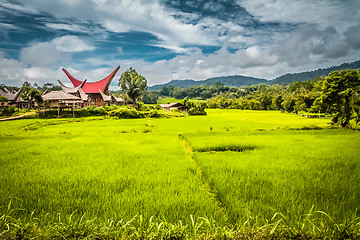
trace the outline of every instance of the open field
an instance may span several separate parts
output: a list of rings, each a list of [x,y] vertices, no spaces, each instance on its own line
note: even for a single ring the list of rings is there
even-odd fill
[[[174,102],[178,102],[179,100],[179,99],[168,97],[164,98],[162,98],[157,100],[157,104],[166,104]]]
[[[277,226],[307,233],[312,231],[321,236],[335,232],[340,236],[344,222],[356,221],[347,228],[360,237],[358,211],[360,204],[360,136],[358,132],[344,129],[328,129],[329,119],[313,119],[272,111],[209,110],[208,116],[188,117],[164,119],[145,119],[121,120],[97,118],[63,119],[34,119],[0,122],[0,227],[4,234],[16,226],[8,225],[17,221],[21,223],[35,223],[40,229],[50,225],[73,224],[70,218],[91,220],[95,224],[101,224],[110,220],[126,222],[137,216],[132,230],[141,229],[141,224],[148,227],[150,218],[163,223],[170,223],[177,227],[177,233],[190,231],[189,235],[160,235],[167,237],[196,237],[194,221],[201,221],[201,217],[216,222],[216,226],[245,231],[261,230],[263,226],[268,226],[268,234],[274,234]],[[150,237],[144,233],[134,238]],[[327,224],[331,224],[334,229],[326,228]]]

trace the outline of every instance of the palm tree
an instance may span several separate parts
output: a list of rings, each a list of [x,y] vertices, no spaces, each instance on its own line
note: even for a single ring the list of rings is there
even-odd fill
[[[122,74],[119,80],[119,85],[121,88],[121,90],[130,100],[132,104],[136,104],[137,102],[147,89],[147,82],[146,78],[137,73],[135,70],[130,67],[127,71]]]

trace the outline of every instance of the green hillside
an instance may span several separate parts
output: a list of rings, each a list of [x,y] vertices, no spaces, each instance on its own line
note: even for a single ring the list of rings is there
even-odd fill
[[[194,86],[206,85],[213,86],[216,82],[220,82],[227,86],[239,87],[251,85],[256,85],[264,83],[267,84],[279,84],[286,85],[290,84],[294,82],[305,81],[310,80],[318,76],[327,76],[330,72],[338,70],[351,69],[356,69],[360,68],[360,60],[350,63],[345,63],[338,66],[332,66],[328,68],[323,69],[319,69],[311,71],[297,73],[287,74],[280,76],[272,80],[261,79],[252,77],[241,76],[237,75],[235,76],[215,77],[200,81],[190,80],[191,79],[183,80],[173,80],[167,83],[147,87],[149,91],[158,90],[162,89],[165,85],[167,87],[172,86],[182,88],[186,88]]]
[[[148,87],[149,91],[162,89],[165,86],[171,86],[183,88],[186,88],[194,86],[207,85],[211,86],[215,84],[216,82],[220,82],[227,86],[242,87],[240,86],[256,85],[262,83],[267,83],[269,82],[265,79],[261,79],[252,77],[240,76],[236,75],[238,76],[217,77],[211,78],[204,80],[200,81],[190,80],[174,80],[164,84],[156,85]]]
[[[320,69],[312,71],[298,73],[282,75],[282,76],[276,78],[269,83],[273,84],[281,84],[285,85],[290,84],[294,82],[305,81],[310,80],[318,76],[327,76],[330,72],[338,70],[351,69],[356,69],[360,68],[360,60],[358,60],[358,61],[350,63],[345,63],[339,66],[334,66],[324,69]]]

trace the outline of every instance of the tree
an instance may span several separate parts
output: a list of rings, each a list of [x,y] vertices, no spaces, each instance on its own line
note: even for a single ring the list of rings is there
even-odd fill
[[[160,95],[165,96],[170,96],[169,88],[166,86],[164,86],[160,91]]]
[[[37,89],[41,91],[41,92],[45,92],[46,90],[55,91],[62,90],[61,86],[55,85],[52,83],[46,83],[41,87]]]
[[[155,104],[157,103],[158,95],[160,93],[153,91],[145,91],[142,100],[145,104]]]
[[[5,102],[9,101],[8,100],[6,97],[2,96],[0,96],[0,100],[1,106],[3,106]]]
[[[31,89],[30,93],[30,97],[29,101],[34,100],[38,105],[43,102],[43,99],[40,91],[35,89],[34,87],[33,89]]]
[[[124,93],[131,102],[132,104],[136,104],[137,102],[141,97],[147,89],[147,82],[146,78],[136,72],[136,70],[130,67],[130,68],[123,73],[120,78],[119,81],[118,85],[120,86],[122,93]]]
[[[22,95],[21,95],[24,100],[28,100],[28,107],[30,108],[33,101],[34,101],[39,104],[43,102],[43,99],[40,91],[34,88],[28,87],[30,86],[26,86],[24,87],[23,88]]]
[[[359,96],[360,90],[360,74],[359,70],[343,70],[341,71],[335,71],[330,73],[323,82],[322,88],[322,92],[320,98],[323,103],[328,106],[330,113],[334,113],[333,122],[338,123],[343,127],[347,126],[350,122],[352,115],[356,112],[357,104],[356,96]]]
[[[221,90],[224,86],[224,84],[223,83],[218,81],[218,83],[217,81],[214,85],[214,87]]]

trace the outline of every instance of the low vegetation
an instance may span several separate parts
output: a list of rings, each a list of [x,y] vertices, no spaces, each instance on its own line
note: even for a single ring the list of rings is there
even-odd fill
[[[206,117],[117,119],[102,116],[82,118],[54,119],[27,119],[0,123],[0,165],[0,239],[36,238],[49,239],[75,239],[79,238],[98,239],[255,239],[314,239],[327,238],[331,239],[360,238],[360,220],[358,211],[360,171],[359,150],[360,138],[358,132],[328,125],[330,118],[307,118],[277,111],[256,111],[229,109],[208,109]]]
[[[173,117],[184,117],[186,113],[178,112],[168,112],[160,110],[155,106],[140,105],[139,110],[136,110],[135,108],[127,106],[117,106],[104,106],[102,107],[90,106],[80,109],[63,109],[57,110],[57,109],[38,112],[37,115],[31,116],[33,118],[56,118],[59,116],[62,118],[80,117],[101,116],[112,118],[124,119],[141,118],[146,118],[148,117],[153,118],[157,118],[166,117],[164,118]]]

